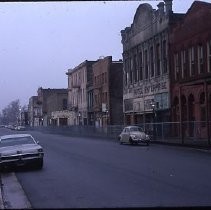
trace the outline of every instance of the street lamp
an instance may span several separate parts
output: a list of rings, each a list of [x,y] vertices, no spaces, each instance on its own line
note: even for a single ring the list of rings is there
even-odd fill
[[[22,123],[21,114],[21,108],[19,108],[19,121],[20,119],[19,125],[23,124]]]
[[[151,103],[151,105],[153,113],[153,136],[155,141],[156,137],[156,124],[155,126],[156,120],[156,115],[157,103],[159,103],[153,100]]]
[[[81,112],[78,112],[78,116],[79,124],[80,126],[80,122]]]
[[[105,110],[106,120],[106,125],[108,125],[108,109]]]

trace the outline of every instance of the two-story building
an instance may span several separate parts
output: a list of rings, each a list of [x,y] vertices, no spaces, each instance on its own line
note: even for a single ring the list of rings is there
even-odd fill
[[[55,122],[55,117],[52,117],[52,112],[57,111],[67,110],[67,104],[68,92],[67,88],[55,89],[48,88],[46,89],[39,87],[37,93],[38,93],[37,104],[38,104],[40,109],[39,112],[40,113],[41,113],[39,117],[39,125],[43,125],[45,126],[53,124],[57,124]],[[67,119],[65,119],[60,123],[63,125],[67,124]]]

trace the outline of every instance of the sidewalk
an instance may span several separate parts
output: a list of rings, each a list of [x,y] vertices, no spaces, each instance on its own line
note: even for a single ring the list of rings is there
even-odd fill
[[[16,176],[14,172],[8,172],[10,173],[1,174],[0,179],[1,184],[0,193],[0,208],[3,209],[32,209],[31,205],[22,187],[18,181]]]

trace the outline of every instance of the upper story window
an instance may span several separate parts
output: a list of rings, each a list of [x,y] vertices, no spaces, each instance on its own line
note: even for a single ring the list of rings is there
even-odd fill
[[[123,68],[124,68],[123,72],[124,76],[124,80],[123,78],[124,82],[124,83],[127,87],[128,81],[128,59],[125,59]]]
[[[200,44],[198,46],[198,66],[199,74],[204,73],[204,59],[203,46],[204,45]]]
[[[181,73],[182,79],[186,78],[187,76],[187,65],[186,56],[186,52],[187,51],[183,50],[181,52]]]
[[[70,88],[72,86],[71,83],[72,79],[71,81],[71,76],[68,76],[68,87]]]
[[[138,77],[137,72],[137,55],[134,55],[133,60],[133,64],[134,64],[133,68],[134,76],[134,82],[137,82],[137,75]]]
[[[63,110],[66,110],[67,108],[67,99],[63,99],[62,104],[63,102],[62,106]]]
[[[148,79],[149,75],[148,62],[148,52],[149,51],[145,50],[144,55],[145,69],[145,79]]]
[[[167,47],[166,40],[164,40],[163,43],[163,54],[162,52],[163,58],[163,73],[167,73]]]
[[[138,78],[139,82],[141,80],[143,80],[143,53],[141,52],[139,52],[139,67]]]
[[[103,73],[105,74],[105,83],[107,83],[107,72]]]
[[[211,72],[211,41],[210,39],[207,43],[207,66],[208,72]]]
[[[156,47],[157,63],[156,61],[157,72],[156,70],[157,76],[161,75],[160,74],[160,58],[161,60],[160,51],[160,44],[157,44]]]
[[[81,71],[79,71],[78,74],[78,80],[77,84],[79,84],[81,81]]]
[[[107,102],[108,98],[108,94],[109,93],[105,92],[105,102]]]
[[[151,73],[151,77],[154,77],[154,51],[152,46],[150,49],[150,65]]]
[[[133,70],[132,72],[133,68],[133,59],[131,56],[130,61],[130,67],[129,65],[130,72],[129,76],[130,84],[132,84],[133,80]]]
[[[102,83],[103,85],[105,81],[104,74],[105,73],[102,73]]]
[[[94,80],[95,85],[97,85],[97,79],[95,75]]]
[[[189,68],[190,76],[194,76],[195,74],[195,54],[194,47],[190,47],[192,48],[189,48]]]
[[[97,95],[94,95],[94,101],[95,105],[98,105],[98,99]]]
[[[178,53],[175,53],[174,56],[174,74],[175,72],[174,77],[174,78],[176,82],[179,78],[179,57]]]

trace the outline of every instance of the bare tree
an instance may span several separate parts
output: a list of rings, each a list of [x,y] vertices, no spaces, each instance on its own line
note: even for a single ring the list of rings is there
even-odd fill
[[[0,121],[4,124],[16,124],[18,122],[20,114],[20,103],[19,99],[17,99],[13,101],[7,106],[3,109],[1,114],[0,115],[1,120]]]

